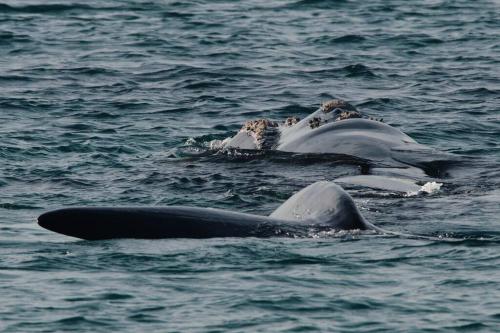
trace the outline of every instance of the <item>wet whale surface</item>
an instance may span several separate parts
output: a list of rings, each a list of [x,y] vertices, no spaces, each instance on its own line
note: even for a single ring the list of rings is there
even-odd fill
[[[336,184],[332,182],[321,181],[310,185],[295,194],[273,212],[269,217],[250,214],[246,214],[217,209],[180,206],[174,206],[162,208],[146,207],[129,207],[125,208],[97,207],[65,208],[44,213],[38,219],[39,225],[49,230],[69,236],[90,240],[122,238],[157,239],[166,238],[202,238],[225,237],[267,237],[284,235],[291,236],[305,234],[310,227],[331,230],[356,230],[375,229],[372,225],[365,221],[349,194]]]

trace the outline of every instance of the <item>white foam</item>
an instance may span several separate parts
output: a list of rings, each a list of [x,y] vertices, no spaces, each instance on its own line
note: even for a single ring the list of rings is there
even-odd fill
[[[368,233],[374,233],[374,230],[361,230],[357,229],[351,230],[334,230],[318,231],[311,228],[308,232],[307,237],[313,238],[315,239],[332,238],[355,239],[357,236]]]
[[[187,139],[185,143],[185,145],[194,145],[196,144],[196,140],[193,138],[191,137]]]
[[[222,140],[216,140],[218,139],[213,140],[208,143],[208,148],[211,150],[218,150],[224,148],[230,140],[231,138],[229,137]]]
[[[432,194],[436,193],[439,191],[443,184],[432,181],[433,182],[428,182],[423,185],[418,191],[408,192],[407,191],[406,196],[415,196],[423,193]]]

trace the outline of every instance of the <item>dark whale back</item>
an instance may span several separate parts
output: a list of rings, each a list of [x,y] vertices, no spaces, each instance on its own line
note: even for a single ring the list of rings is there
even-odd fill
[[[279,221],[275,221],[267,217],[209,208],[178,206],[170,206],[161,208],[149,207],[77,207],[67,208],[50,211],[39,216],[38,221],[39,225],[49,230],[70,236],[88,240],[94,240],[120,238],[157,239],[164,238],[196,238],[264,236],[268,230],[267,226],[279,225]]]
[[[311,226],[323,226],[333,229],[344,230],[373,228],[364,219],[356,207],[351,197],[339,186],[330,182],[323,181],[312,184],[295,194],[268,217],[208,208],[173,206],[160,208],[152,207],[79,207],[59,209],[42,214],[38,219],[39,225],[49,230],[70,236],[90,240],[121,238],[138,238],[147,239],[170,238],[250,237],[269,237],[277,235],[287,230],[299,231]]]
[[[295,221],[307,224],[326,226],[340,230],[349,230],[358,229],[362,230],[371,228],[360,213],[351,196],[338,185],[332,182],[325,181],[321,181],[310,185],[295,194],[291,197],[270,215],[271,218],[290,221]]]

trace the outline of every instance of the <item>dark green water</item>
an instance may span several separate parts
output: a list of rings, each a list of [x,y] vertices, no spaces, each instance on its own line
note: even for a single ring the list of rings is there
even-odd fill
[[[500,328],[500,164],[500,3],[493,1],[301,1],[83,1],[10,1],[0,5],[0,330],[8,332],[75,331],[241,332],[272,331],[301,332],[331,331],[358,332],[499,332]],[[369,115],[380,118],[424,144],[460,156],[466,163],[436,178],[445,185],[438,194],[406,197],[346,187],[368,220],[384,229],[443,238],[435,241],[367,234],[312,234],[310,238],[80,241],[45,231],[36,225],[36,217],[44,211],[65,206],[186,205],[223,208],[267,215],[294,192],[315,181],[333,179],[358,172],[356,168],[330,160],[285,159],[274,156],[233,156],[205,153],[208,142],[234,134],[245,120],[259,118],[281,119],[290,115],[305,116],[331,97],[345,98]]]

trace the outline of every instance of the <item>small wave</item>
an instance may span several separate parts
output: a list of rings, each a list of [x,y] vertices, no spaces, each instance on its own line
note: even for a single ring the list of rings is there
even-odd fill
[[[88,111],[78,114],[78,117],[85,118],[105,119],[113,119],[118,118],[121,116],[118,114],[114,114],[110,112],[104,111]]]
[[[12,43],[27,42],[25,43],[34,41],[30,38],[30,36],[23,34],[16,34],[12,32],[8,31],[0,31],[0,45]]]
[[[161,13],[161,14],[163,18],[190,18],[194,16],[196,15],[193,13],[185,12],[169,11],[165,11]]]
[[[72,316],[74,317],[69,317],[65,318],[55,321],[55,323],[62,324],[69,326],[74,327],[77,325],[81,325],[85,324],[86,325],[103,326],[107,326],[107,323],[102,321],[92,320],[87,318],[83,316]]]
[[[464,95],[470,95],[480,97],[496,96],[500,95],[500,90],[494,89],[489,89],[485,87],[481,87],[479,88],[474,88],[460,89],[453,92],[453,93],[461,96]]]
[[[185,146],[203,148],[210,150],[219,150],[224,148],[231,138],[232,137],[227,137],[223,139],[215,138],[211,135],[207,135],[205,136],[199,137],[197,138],[191,137],[186,140],[184,144]]]
[[[70,143],[68,144],[64,144],[54,147],[54,148],[57,152],[66,153],[86,153],[93,152],[93,147],[88,144],[84,143]]]
[[[225,154],[227,153],[225,147],[226,143],[229,141],[230,137],[222,139],[218,138],[213,135],[207,135],[199,137],[190,137],[185,141],[183,145],[174,148],[168,151],[168,158],[191,158],[211,156],[216,155],[221,153]]]
[[[71,124],[60,126],[63,128],[76,131],[87,131],[94,130],[95,128],[95,126],[89,124],[79,123],[73,123],[75,124]]]
[[[105,300],[121,300],[134,298],[133,295],[121,293],[105,293],[101,295],[99,295],[99,297],[100,299]]]
[[[69,5],[63,4],[56,4],[36,5],[16,6],[12,6],[5,4],[0,4],[0,13],[47,13],[49,14],[54,13],[54,14],[68,11],[81,10],[94,10],[105,9],[103,8],[98,8],[87,5],[81,4],[73,4]]]
[[[348,1],[344,0],[338,0],[334,1],[326,0],[300,0],[293,3],[286,5],[285,8],[292,9],[300,9],[298,10],[310,9],[314,8],[315,9],[333,9],[339,7],[340,3],[345,3]]]
[[[301,115],[307,115],[314,111],[318,107],[316,106],[304,106],[299,104],[293,103],[291,103],[279,108],[273,110],[273,112],[277,112],[281,117],[285,117]]]
[[[41,207],[30,205],[21,204],[9,203],[0,203],[0,208],[11,210],[16,210],[35,209],[40,209]]]
[[[0,82],[10,83],[17,82],[32,82],[36,80],[28,76],[12,75],[3,75],[5,76],[0,76]]]
[[[224,148],[230,140],[230,138],[229,137],[222,140],[213,140],[208,143],[209,145],[209,149],[214,150],[216,150]]]
[[[192,82],[188,82],[184,85],[180,84],[183,89],[197,90],[201,90],[211,88],[216,88],[225,86],[226,85],[222,82],[216,81],[210,81],[206,80],[204,81]],[[189,81],[191,80],[186,80]]]
[[[346,35],[336,38],[333,39],[333,42],[338,43],[358,43],[364,41],[366,38],[360,35],[354,34],[349,34],[347,35]]]
[[[324,35],[317,37],[310,38],[307,40],[313,44],[320,45],[331,45],[340,44],[359,43],[363,42],[366,38],[361,35],[353,34],[348,34],[346,35],[339,36],[337,37],[333,37],[328,35]]]
[[[399,35],[393,36],[387,39],[388,42],[394,42],[406,46],[418,47],[422,47],[439,44],[443,43],[444,41],[438,38],[425,34],[401,34]]]
[[[149,82],[162,81],[167,79],[176,77],[185,78],[192,76],[205,76],[205,68],[182,64],[170,68],[151,71],[143,71],[135,74],[135,79],[140,80],[144,80]],[[136,37],[142,38],[140,35]]]
[[[343,72],[344,71],[347,73],[346,77],[376,77],[376,76],[370,69],[370,68],[362,64],[353,64],[355,65],[350,65],[343,68]]]
[[[97,75],[103,75],[110,76],[119,75],[122,73],[121,72],[110,68],[94,67],[76,67],[72,68],[67,68],[62,70],[60,70],[69,74],[79,74],[92,76]]]
[[[458,331],[456,332],[468,331],[477,332],[493,328],[488,325],[484,323],[480,322],[472,322],[474,323],[470,323],[459,325],[448,326],[444,327],[445,330]]]
[[[142,110],[150,108],[150,104],[146,102],[142,102],[138,101],[129,100],[127,101],[114,101],[109,104],[113,106],[120,110]]]
[[[340,238],[344,240],[355,240],[359,236],[366,233],[368,232],[357,229],[355,230],[334,230],[336,229],[329,230],[325,230],[319,231],[315,229],[310,229],[307,233],[307,237],[316,239],[329,238]],[[374,231],[367,231],[370,233],[374,233]]]

